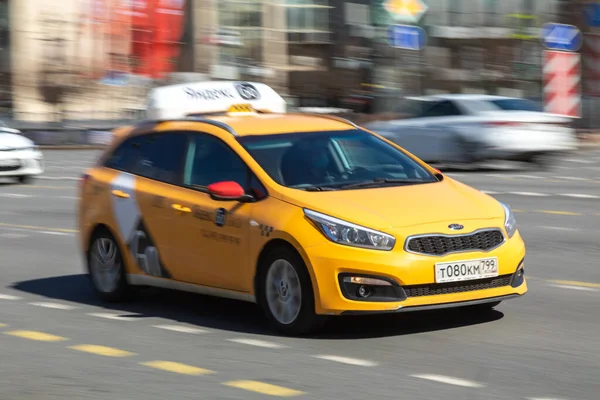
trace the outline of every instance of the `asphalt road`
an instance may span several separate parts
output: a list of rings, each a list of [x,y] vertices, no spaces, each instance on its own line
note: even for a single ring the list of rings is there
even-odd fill
[[[526,264],[530,290],[527,296],[501,304],[496,311],[476,317],[456,311],[418,313],[380,317],[356,317],[333,320],[319,336],[299,339],[278,336],[264,329],[259,312],[253,305],[201,296],[163,291],[148,292],[135,302],[115,308],[99,303],[91,292],[76,245],[77,178],[98,152],[47,151],[47,172],[32,185],[0,184],[0,356],[0,399],[162,399],[166,398],[223,399],[259,399],[274,396],[321,400],[330,399],[493,400],[536,399],[597,400],[600,396],[600,149],[578,152],[546,173],[505,165],[478,171],[447,171],[450,175],[509,203],[517,213],[518,223],[529,249]]]

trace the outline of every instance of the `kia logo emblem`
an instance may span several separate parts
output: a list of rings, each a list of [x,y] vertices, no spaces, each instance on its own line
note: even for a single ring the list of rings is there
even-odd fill
[[[261,97],[258,91],[252,84],[246,83],[238,83],[235,87],[240,96],[245,100],[257,100]]]
[[[463,225],[459,224],[452,224],[448,225],[448,228],[452,230],[461,230],[465,227]]]

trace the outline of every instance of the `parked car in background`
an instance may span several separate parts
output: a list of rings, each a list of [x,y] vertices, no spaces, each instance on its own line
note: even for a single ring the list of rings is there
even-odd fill
[[[541,104],[525,99],[487,95],[457,94],[446,94],[402,99],[399,112],[407,117],[403,119],[370,123],[366,127],[397,143],[428,163],[462,163],[473,164],[493,160],[505,160],[529,162],[545,168],[551,165],[554,157],[577,149],[577,139],[569,118],[543,112]]]
[[[43,156],[33,141],[21,135],[19,130],[8,127],[4,122],[0,121],[0,178],[7,177],[12,178],[16,178],[22,183],[26,183],[30,181],[33,176],[43,173]]]

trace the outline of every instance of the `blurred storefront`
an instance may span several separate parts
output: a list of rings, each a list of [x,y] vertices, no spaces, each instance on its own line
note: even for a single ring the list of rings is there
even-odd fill
[[[13,108],[16,118],[33,120],[74,119],[116,119],[124,110],[141,108],[149,86],[165,81],[174,72],[194,72],[194,38],[192,4],[190,0],[61,0],[58,8],[56,1],[32,0],[17,0],[9,4],[12,17],[11,46],[18,49],[11,57]]]
[[[10,16],[9,11],[8,0],[0,0],[0,115],[10,114],[10,110],[12,109],[11,76],[10,57],[10,29],[9,20]]]

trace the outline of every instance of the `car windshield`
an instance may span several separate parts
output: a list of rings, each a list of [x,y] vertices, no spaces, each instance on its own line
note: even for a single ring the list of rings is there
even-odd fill
[[[499,108],[505,111],[522,111],[543,112],[543,108],[540,103],[525,99],[501,99],[497,100],[493,100],[490,102]]]
[[[307,190],[339,190],[396,185],[407,185],[437,182],[438,178],[414,160],[400,150],[366,131],[358,129],[353,130],[248,136],[237,139],[274,181],[284,186]]]

